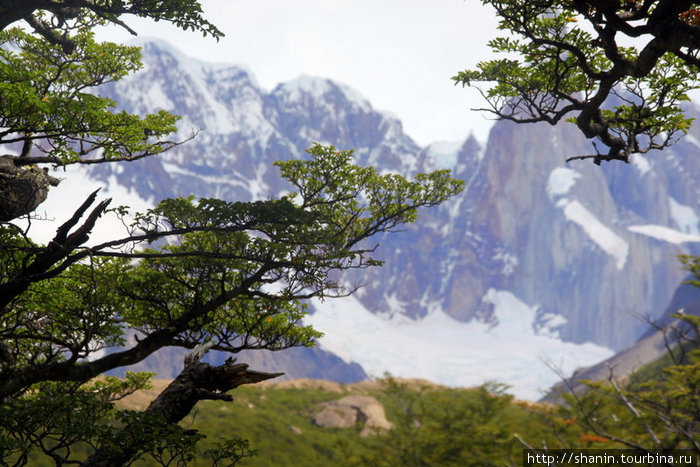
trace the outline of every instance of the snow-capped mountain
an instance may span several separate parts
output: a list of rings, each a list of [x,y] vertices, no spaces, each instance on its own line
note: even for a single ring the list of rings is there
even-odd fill
[[[181,116],[179,138],[184,139],[196,134],[194,140],[163,158],[152,158],[138,168],[128,167],[116,176],[120,184],[134,187],[142,198],[154,199],[191,193],[228,199],[250,199],[278,195],[284,188],[272,164],[273,160],[302,157],[312,142],[331,144],[343,149],[354,148],[359,163],[389,166],[407,175],[426,168],[426,157],[415,158],[421,149],[402,131],[401,123],[396,118],[376,112],[367,101],[350,88],[325,79],[302,76],[293,81],[281,84],[269,93],[260,89],[249,71],[237,66],[206,64],[184,56],[163,42],[147,42],[143,44],[143,69],[129,79],[105,86],[100,93],[116,100],[122,109],[141,114],[163,109]],[[96,173],[103,178],[112,171],[112,167],[102,167]],[[149,175],[145,180],[141,178],[144,169]]]
[[[380,239],[386,264],[380,271],[361,271],[366,287],[348,301],[319,303],[309,320],[326,333],[320,346],[348,363],[357,362],[368,374],[380,376],[385,370],[400,376],[419,376],[450,384],[469,385],[493,378],[513,385],[518,396],[534,398],[557,378],[542,359],[568,370],[597,362],[638,339],[648,328],[636,315],[659,316],[685,275],[674,256],[699,250],[700,183],[692,175],[700,172],[700,128],[694,127],[687,138],[667,152],[636,158],[631,166],[613,163],[598,167],[587,161],[565,164],[566,157],[587,152],[587,143],[574,127],[496,123],[485,146],[469,136],[462,144],[437,143],[421,149],[404,133],[399,119],[377,111],[351,88],[325,79],[304,76],[267,91],[260,88],[246,68],[198,62],[157,41],[143,43],[144,69],[125,80],[105,87],[100,93],[116,100],[123,110],[145,113],[164,109],[183,116],[179,126],[181,139],[197,132],[195,139],[163,156],[127,164],[98,167],[91,172],[92,179],[131,188],[144,201],[192,194],[234,200],[277,196],[285,190],[272,165],[273,160],[303,157],[304,149],[317,141],[356,151],[357,162],[408,175],[447,165],[467,183],[463,194],[438,208],[422,212],[419,221],[405,232]],[[293,376],[304,374],[287,361]]]

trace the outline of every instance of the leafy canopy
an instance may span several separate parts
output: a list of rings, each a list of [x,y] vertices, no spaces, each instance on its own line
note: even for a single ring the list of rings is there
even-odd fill
[[[366,242],[372,236],[415,220],[418,207],[437,205],[462,190],[462,182],[449,178],[449,170],[418,175],[415,181],[352,164],[352,152],[316,145],[309,149],[310,159],[278,162],[277,166],[296,191],[278,200],[243,202],[187,198],[165,200],[149,211],[135,215],[127,236],[85,247],[85,237],[74,233],[88,232],[98,215],[107,211],[107,203],[98,204],[79,227],[77,218],[62,227],[49,246],[38,245],[9,228],[2,228],[0,258],[6,272],[0,280],[0,320],[0,396],[4,397],[5,410],[22,410],[39,419],[32,427],[49,424],[42,440],[28,438],[26,427],[0,422],[3,435],[14,442],[4,456],[25,456],[34,445],[88,442],[111,450],[117,449],[95,440],[110,440],[121,432],[105,434],[104,430],[127,425],[130,432],[142,425],[137,419],[121,420],[121,413],[100,405],[92,423],[106,423],[106,427],[76,434],[41,417],[39,409],[45,391],[64,391],[77,401],[85,399],[85,404],[95,404],[83,382],[109,370],[140,361],[159,349],[170,345],[193,349],[205,341],[211,349],[232,352],[248,349],[281,349],[312,344],[319,333],[303,323],[307,298],[336,296],[352,292],[339,282],[334,272],[381,265],[372,255],[377,246]],[[222,375],[214,391],[202,398],[219,398],[230,386]],[[118,208],[111,213],[123,217],[125,208]],[[88,200],[82,208],[85,213],[93,200]],[[114,399],[124,388],[110,392]],[[101,422],[115,418],[121,423]]]
[[[630,161],[630,155],[668,147],[688,130],[692,120],[683,115],[682,103],[688,100],[688,92],[699,87],[697,79],[700,47],[700,3],[682,0],[492,0],[481,1],[493,7],[499,19],[499,28],[509,35],[489,41],[489,47],[506,57],[478,63],[475,70],[462,71],[453,77],[455,84],[477,87],[490,106],[485,109],[498,117],[520,123],[545,122],[555,125],[563,120],[574,122],[587,138],[593,139],[595,154],[573,157],[568,160],[592,158],[596,164],[611,160]]]
[[[700,452],[700,352],[698,336],[700,317],[673,315],[679,320],[673,328],[667,329],[669,358],[660,368],[641,369],[626,381],[620,381],[612,370],[608,381],[582,381],[587,385],[585,390],[573,390],[562,394],[561,403],[552,416],[552,426],[557,436],[566,435],[570,441],[566,444],[549,448],[570,448],[576,446],[583,448],[613,449],[624,448],[646,452],[654,450],[669,451],[676,449],[690,449],[697,456]],[[681,338],[674,342],[672,336]]]

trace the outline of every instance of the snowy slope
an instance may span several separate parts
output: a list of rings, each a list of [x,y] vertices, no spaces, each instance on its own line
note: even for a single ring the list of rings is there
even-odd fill
[[[584,206],[577,200],[569,200],[565,198],[557,202],[557,207],[561,208],[566,218],[579,226],[588,236],[593,242],[614,259],[617,269],[622,270],[626,264],[629,251],[629,247],[628,243],[600,221]]]
[[[390,318],[370,313],[354,296],[314,303],[315,312],[305,321],[326,334],[320,340],[320,347],[337,355],[347,362],[358,362],[370,376],[382,377],[386,371],[397,377],[423,378],[446,385],[470,387],[489,381],[503,382],[511,386],[509,391],[520,399],[538,400],[559,378],[551,366],[567,375],[580,367],[594,364],[611,356],[611,350],[590,343],[582,344],[566,343],[545,330],[535,331],[536,307],[529,307],[509,292],[490,289],[485,298],[494,305],[498,326],[493,326],[475,321],[467,323],[456,321],[437,308],[420,320],[411,320],[399,314]]]
[[[547,193],[556,206],[561,209],[566,219],[578,225],[595,244],[614,259],[617,269],[622,270],[626,264],[629,251],[629,244],[599,220],[578,200],[565,197],[558,198],[568,194],[582,175],[578,172],[569,168],[557,167],[549,174],[547,185]]]

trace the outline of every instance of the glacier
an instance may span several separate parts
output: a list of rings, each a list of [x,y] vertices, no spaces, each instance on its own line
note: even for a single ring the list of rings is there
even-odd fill
[[[379,378],[388,373],[395,377],[419,378],[454,387],[472,387],[490,381],[505,383],[511,387],[507,391],[522,400],[539,400],[551,386],[559,381],[558,373],[569,374],[578,368],[594,364],[613,355],[613,350],[590,343],[576,344],[562,341],[548,329],[541,331],[535,331],[536,306],[528,306],[509,291],[490,289],[484,298],[493,305],[498,325],[494,325],[477,321],[459,322],[435,307],[422,319],[414,320],[400,314],[373,315],[355,296],[313,301],[314,312],[305,318],[305,323],[324,333],[319,342],[321,349],[334,353],[348,363],[359,363],[369,376]]]

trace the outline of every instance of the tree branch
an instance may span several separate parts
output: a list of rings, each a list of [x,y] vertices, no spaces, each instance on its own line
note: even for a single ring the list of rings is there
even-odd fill
[[[236,360],[230,358],[221,366],[212,366],[200,361],[213,345],[206,343],[198,346],[185,357],[185,368],[161,393],[149,406],[145,412],[168,424],[176,424],[184,418],[200,400],[219,400],[231,402],[233,398],[226,392],[245,384],[252,384],[282,376],[285,373],[271,373],[249,370],[247,364],[235,364]],[[93,455],[88,458],[83,465],[92,467],[122,465],[142,449],[138,439],[128,444],[100,446]],[[127,433],[131,430],[131,426],[125,426],[122,431]]]
[[[107,199],[99,203],[91,212],[81,226],[72,233],[68,233],[75,226],[95,200],[99,190],[95,190],[78,209],[69,220],[59,227],[53,240],[35,256],[34,260],[15,278],[0,285],[0,310],[4,310],[7,305],[17,296],[23,292],[33,283],[58,274],[68,266],[50,271],[55,264],[64,259],[76,248],[87,241],[90,233],[99,217],[103,214],[107,207],[111,203],[111,199]]]

